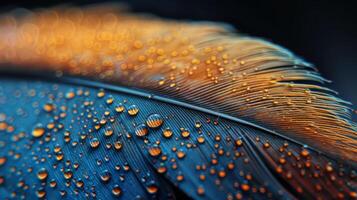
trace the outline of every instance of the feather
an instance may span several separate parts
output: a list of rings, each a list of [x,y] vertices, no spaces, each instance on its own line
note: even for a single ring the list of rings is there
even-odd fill
[[[323,86],[326,80],[320,76],[314,67],[295,56],[287,50],[263,40],[233,33],[222,24],[192,23],[164,20],[147,16],[134,16],[120,9],[99,6],[92,8],[59,8],[22,14],[12,14],[2,17],[0,24],[0,60],[2,67],[15,66],[23,71],[38,71],[45,70],[56,74],[59,78],[25,76],[21,82],[10,73],[1,79],[0,108],[0,131],[5,133],[2,139],[0,186],[0,195],[7,197],[33,197],[33,195],[57,198],[65,193],[83,198],[90,196],[102,199],[115,197],[115,190],[125,199],[142,198],[175,198],[174,188],[180,188],[187,196],[197,199],[269,198],[276,199],[317,198],[356,198],[355,164],[357,156],[356,125],[351,120],[351,110],[346,102],[338,98],[333,91]],[[51,177],[55,180],[58,190],[51,188]],[[108,175],[121,178],[105,182]],[[41,180],[41,171],[46,168],[46,178]],[[28,191],[27,187],[36,188],[36,192]],[[85,78],[91,81],[71,77],[67,75]],[[78,169],[74,167],[75,163],[81,163]],[[72,176],[67,180],[66,171]],[[56,145],[61,149],[56,153]]]
[[[2,187],[8,193],[0,193],[5,197],[27,198],[44,197],[50,199],[95,197],[99,199],[121,197],[125,199],[143,198],[148,199],[164,199],[175,198],[174,187],[180,188],[186,195],[195,199],[263,199],[328,198],[354,197],[356,187],[355,166],[347,163],[342,163],[294,141],[274,135],[270,131],[235,118],[231,118],[188,104],[130,89],[87,81],[64,77],[57,79],[46,75],[17,77],[19,73],[8,75],[4,72],[1,81],[1,109],[0,130],[2,134],[1,143],[1,169]]]

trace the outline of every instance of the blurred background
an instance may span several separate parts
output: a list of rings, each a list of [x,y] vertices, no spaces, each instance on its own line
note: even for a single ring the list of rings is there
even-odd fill
[[[151,13],[162,17],[175,19],[217,21],[225,22],[231,24],[240,32],[264,38],[289,49],[297,55],[314,64],[325,78],[334,81],[328,86],[339,92],[344,99],[354,103],[353,108],[357,110],[357,15],[353,2],[335,1],[300,0],[292,1],[268,1],[264,0],[244,1],[234,0],[230,1],[218,0],[125,0],[114,1],[126,4],[135,12],[142,12]],[[23,7],[31,9],[39,7],[46,7],[63,4],[83,5],[104,2],[96,0],[77,1],[49,0],[19,1],[15,0],[7,1],[2,0],[0,4],[0,12],[6,12],[17,7]]]

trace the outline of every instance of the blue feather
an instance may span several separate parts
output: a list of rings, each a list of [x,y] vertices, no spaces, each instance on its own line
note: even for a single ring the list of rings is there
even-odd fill
[[[108,199],[120,198],[125,199],[175,199],[180,189],[187,197],[195,199],[286,199],[321,197],[325,199],[351,196],[356,189],[356,166],[328,156],[295,141],[252,123],[184,103],[129,88],[125,88],[73,78],[62,78],[40,77],[32,76],[20,79],[10,76],[3,76],[0,80],[0,196],[4,199],[33,199],[37,198],[56,199],[85,199],[89,198]]]

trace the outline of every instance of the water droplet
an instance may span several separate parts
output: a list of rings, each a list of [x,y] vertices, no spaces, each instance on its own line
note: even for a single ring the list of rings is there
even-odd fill
[[[71,99],[75,97],[75,93],[72,91],[68,91],[70,92],[67,92],[65,96],[67,100],[68,99]]]
[[[147,118],[146,123],[150,128],[155,128],[160,127],[163,123],[163,117],[162,119],[161,115],[157,114],[152,114]]]
[[[249,191],[250,187],[248,184],[244,183],[242,184],[241,185],[241,189],[244,191]]]
[[[333,170],[333,168],[331,164],[327,164],[325,168],[327,172],[332,172]]]
[[[44,189],[40,189],[36,191],[36,194],[38,198],[44,198],[46,195],[46,193]]]
[[[64,173],[64,178],[67,179],[71,179],[73,175],[73,173],[70,169],[66,169]]]
[[[103,170],[100,175],[101,180],[104,182],[108,182],[111,178],[111,173],[107,170]]]
[[[204,195],[205,191],[203,187],[201,186],[200,185],[197,189],[197,194],[200,195]]]
[[[54,107],[54,105],[50,103],[48,103],[44,105],[43,108],[46,112],[50,112],[53,111]]]
[[[202,144],[203,143],[205,142],[205,138],[203,136],[199,136],[197,139],[198,143]]]
[[[112,135],[114,131],[111,129],[107,129],[107,131],[106,129],[104,133],[106,137],[108,137],[112,136]]]
[[[32,132],[32,136],[36,137],[37,138],[43,136],[45,132],[45,129],[43,127],[37,126],[39,127],[35,127]]]
[[[140,137],[146,136],[148,133],[148,129],[145,124],[141,124],[137,126],[135,130],[135,134]]]
[[[106,100],[106,102],[109,106],[110,105],[113,103],[114,99],[112,96],[110,97]]]
[[[54,152],[57,153],[61,151],[61,146],[58,144],[56,144],[54,148]]]
[[[49,183],[51,188],[53,188],[57,186],[57,181],[56,183],[55,179],[52,179]]]
[[[303,157],[307,157],[309,155],[309,151],[307,149],[303,149],[301,152],[301,154]]]
[[[128,111],[127,111],[129,115],[133,116],[137,115],[138,111],[139,113],[139,109],[136,105],[132,105],[128,107]]]
[[[60,150],[57,154],[56,152],[56,160],[60,161],[61,160],[62,160],[64,155],[63,154]]]
[[[169,128],[165,128],[167,129],[163,130],[163,136],[166,138],[170,138],[173,134],[172,130]]]
[[[199,128],[203,125],[202,124],[200,121],[196,121],[195,123],[195,127],[198,128]]]
[[[104,89],[103,91],[102,89],[98,91],[100,92],[97,93],[97,97],[100,98],[104,97],[105,95]]]
[[[6,157],[0,157],[0,166],[4,165],[6,163],[7,159]]]
[[[167,169],[165,166],[160,166],[157,170],[157,172],[161,174],[166,173]]]
[[[42,181],[43,180],[44,180],[48,177],[48,173],[46,169],[45,168],[41,168],[38,172],[37,175],[38,179]]]
[[[184,151],[180,150],[176,152],[178,158],[180,159],[184,158],[186,154],[185,153]]]
[[[90,146],[93,148],[97,148],[99,146],[100,142],[97,138],[92,138],[90,141]]]
[[[119,185],[114,185],[114,187],[112,189],[112,194],[115,196],[120,196],[122,194],[122,190]]]
[[[267,141],[263,144],[264,148],[269,148],[270,147],[270,143]]]
[[[82,179],[79,179],[76,181],[76,185],[78,188],[82,188],[84,184],[84,183]]]
[[[235,144],[239,147],[243,145],[243,141],[241,139],[237,139],[235,142]]]
[[[188,138],[190,136],[190,132],[186,129],[183,129],[182,127],[181,132],[181,136],[185,138]]]
[[[121,103],[119,104],[115,107],[116,112],[120,113],[124,111],[125,108]]]
[[[151,184],[146,187],[148,193],[150,194],[154,194],[158,192],[159,189],[155,184]]]
[[[155,157],[160,155],[161,153],[161,149],[158,145],[154,145],[150,147],[149,147],[148,151],[151,156]]]
[[[116,150],[120,150],[122,147],[123,146],[121,142],[119,141],[115,141],[114,143],[114,147]]]

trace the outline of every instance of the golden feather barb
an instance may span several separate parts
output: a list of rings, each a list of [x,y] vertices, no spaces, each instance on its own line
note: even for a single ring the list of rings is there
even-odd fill
[[[316,71],[314,67],[299,59],[286,50],[271,43],[231,32],[224,25],[205,23],[193,23],[164,20],[152,17],[133,16],[112,6],[97,7],[83,9],[75,8],[59,8],[28,13],[20,17],[16,14],[11,14],[1,17],[0,32],[0,62],[26,66],[31,66],[31,70],[35,69],[55,71],[59,74],[76,75],[119,83],[119,84],[144,89],[246,120],[268,128],[329,154],[357,162],[357,142],[356,125],[351,120],[351,110],[346,102],[336,97],[333,91],[320,85],[326,82]]]

